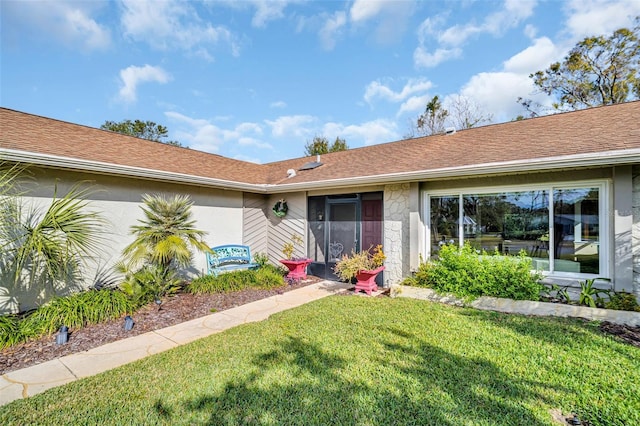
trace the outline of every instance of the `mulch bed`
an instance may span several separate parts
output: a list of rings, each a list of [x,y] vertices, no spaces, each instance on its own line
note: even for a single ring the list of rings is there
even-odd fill
[[[616,336],[627,343],[640,348],[640,327],[634,327],[626,325],[621,325],[605,321],[600,324],[600,330],[606,333],[612,334]]]
[[[133,329],[129,331],[124,331],[124,322],[122,318],[88,326],[76,330],[70,329],[68,343],[61,345],[55,344],[55,336],[46,336],[36,340],[6,348],[0,351],[0,374],[2,374],[34,365],[67,355],[88,350],[112,342],[184,322],[259,300],[319,282],[323,279],[308,275],[308,279],[293,283],[286,286],[271,290],[249,289],[229,293],[196,295],[183,293],[164,299],[159,308],[153,303],[142,308],[132,315],[135,322]]]

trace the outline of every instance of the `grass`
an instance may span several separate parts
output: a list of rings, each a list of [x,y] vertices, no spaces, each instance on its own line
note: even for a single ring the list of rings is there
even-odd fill
[[[640,351],[600,333],[596,324],[576,320],[535,318],[478,311],[407,299],[366,298],[334,296],[272,316],[269,320],[239,327],[95,376],[91,377],[0,407],[0,425],[44,424],[136,424],[375,425],[385,424],[430,425],[553,425],[551,411],[574,412],[592,425],[640,425]]]

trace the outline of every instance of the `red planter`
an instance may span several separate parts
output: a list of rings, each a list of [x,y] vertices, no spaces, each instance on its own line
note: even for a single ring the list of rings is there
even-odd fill
[[[279,261],[289,269],[289,273],[287,274],[286,279],[291,280],[306,279],[307,275],[306,270],[307,266],[311,263],[312,259],[300,259],[296,260],[284,259]]]
[[[378,287],[375,281],[377,275],[385,269],[384,265],[372,270],[360,270],[356,276],[356,280],[355,293],[361,290],[365,291],[370,296],[372,291],[376,291]]]

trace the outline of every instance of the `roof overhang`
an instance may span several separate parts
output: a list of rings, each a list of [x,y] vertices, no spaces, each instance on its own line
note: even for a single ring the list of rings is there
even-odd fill
[[[0,158],[10,161],[77,171],[88,171],[100,174],[113,175],[201,186],[221,189],[242,191],[256,193],[279,193],[393,183],[423,181],[490,175],[535,172],[550,170],[586,168],[640,163],[640,148],[543,158],[479,164],[456,167],[442,168],[334,179],[328,179],[309,182],[286,183],[274,185],[246,183],[151,169],[120,165],[38,153],[0,148]]]
[[[265,192],[266,185],[246,183],[166,171],[114,164],[38,153],[0,148],[0,158],[5,160],[42,166],[77,171],[87,171],[100,174],[139,178],[150,180],[194,185],[229,190],[234,190],[250,192]]]

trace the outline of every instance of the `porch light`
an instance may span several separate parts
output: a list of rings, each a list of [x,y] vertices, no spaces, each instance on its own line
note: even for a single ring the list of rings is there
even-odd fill
[[[125,331],[129,331],[133,328],[134,324],[134,322],[131,316],[127,315],[124,319],[124,329]]]
[[[56,344],[60,345],[68,342],[68,327],[64,325],[62,325],[59,330],[59,332],[56,336]]]

